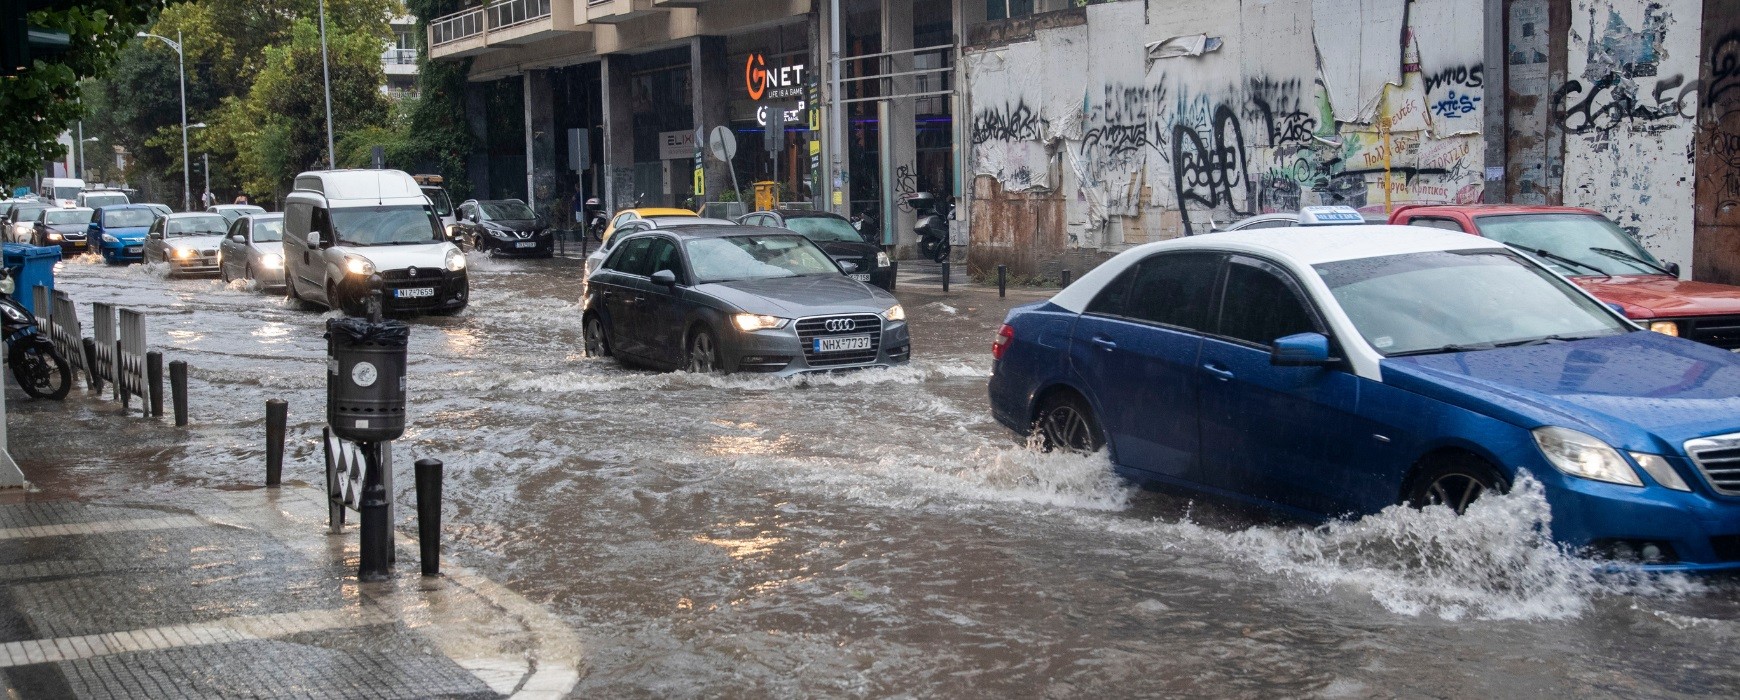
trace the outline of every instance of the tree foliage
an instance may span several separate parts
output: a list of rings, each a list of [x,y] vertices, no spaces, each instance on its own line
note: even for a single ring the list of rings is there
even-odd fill
[[[428,20],[458,11],[466,4],[463,0],[406,0],[407,7],[418,19],[416,33],[419,51],[418,97],[409,110],[404,123],[407,130],[399,145],[400,150],[390,162],[410,164],[445,175],[447,187],[457,202],[469,197],[473,188],[469,178],[468,161],[476,143],[466,119],[466,78],[470,69],[471,59],[438,62],[429,60],[426,29]]]

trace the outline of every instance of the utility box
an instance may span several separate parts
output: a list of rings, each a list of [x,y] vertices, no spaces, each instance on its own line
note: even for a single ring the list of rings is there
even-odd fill
[[[17,243],[4,243],[3,263],[16,285],[12,297],[36,315],[46,316],[48,310],[38,310],[34,308],[34,293],[31,287],[42,286],[52,292],[54,288],[54,265],[61,257],[61,248],[57,246],[40,247]]]
[[[362,443],[376,443],[394,440],[402,436],[406,425],[406,374],[409,327],[401,321],[389,320],[372,323],[362,318],[346,317],[327,320],[328,367],[327,422],[334,434],[346,440]]]

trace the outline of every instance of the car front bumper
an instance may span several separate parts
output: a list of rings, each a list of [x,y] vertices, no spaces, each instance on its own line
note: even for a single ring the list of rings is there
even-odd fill
[[[859,313],[797,319],[782,329],[746,332],[730,327],[721,344],[722,363],[727,371],[773,374],[783,376],[820,372],[894,366],[909,363],[911,351],[910,335],[906,322],[882,322],[876,315]],[[865,336],[871,340],[872,348],[847,351],[817,351],[816,338],[840,338]],[[827,319],[849,316],[861,324],[876,318],[877,327],[866,331],[862,325],[850,332],[811,331]]]
[[[135,242],[128,242],[124,241],[120,243],[111,243],[105,242],[100,245],[100,252],[105,258],[116,261],[136,262],[143,260],[143,241]]]
[[[1697,474],[1682,456],[1668,458],[1694,490],[1690,492],[1675,491],[1655,485],[1632,487],[1567,476],[1543,464],[1533,471],[1543,483],[1552,514],[1551,527],[1555,540],[1597,556],[1610,556],[1614,547],[1622,544],[1634,552],[1647,543],[1672,552],[1671,559],[1657,563],[1643,563],[1643,568],[1650,571],[1707,572],[1740,571],[1740,498],[1708,493],[1708,485],[1687,474]],[[1616,558],[1615,564],[1635,563]]]
[[[523,240],[513,240],[491,239],[489,243],[489,249],[495,256],[510,257],[544,257],[550,255],[553,250],[553,238],[546,236]],[[520,243],[534,243],[529,247],[519,247]]]

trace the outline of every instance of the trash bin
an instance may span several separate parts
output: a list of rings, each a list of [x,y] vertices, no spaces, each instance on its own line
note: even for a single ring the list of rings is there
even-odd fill
[[[373,323],[359,317],[328,319],[326,337],[328,341],[328,424],[336,436],[355,442],[383,442],[397,439],[403,434],[406,422],[406,374],[409,327],[401,321],[389,320]]]
[[[40,247],[10,242],[3,245],[3,264],[16,285],[12,297],[34,313],[39,313],[34,307],[34,286],[45,286],[52,292],[54,285],[54,267],[61,257],[61,248],[57,246]]]

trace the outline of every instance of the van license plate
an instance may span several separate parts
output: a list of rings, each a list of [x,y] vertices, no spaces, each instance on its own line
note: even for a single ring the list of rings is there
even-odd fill
[[[399,289],[395,290],[394,294],[396,298],[425,298],[434,296],[434,288],[408,288],[406,289]]]
[[[515,244],[517,248],[533,248],[538,244],[534,241],[522,241]]]
[[[871,336],[863,336],[817,338],[813,340],[815,352],[823,353],[830,352],[838,352],[860,350],[867,350],[871,348]]]

